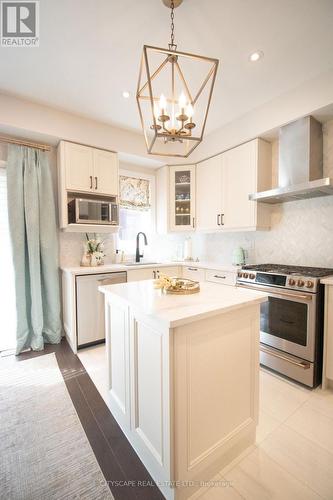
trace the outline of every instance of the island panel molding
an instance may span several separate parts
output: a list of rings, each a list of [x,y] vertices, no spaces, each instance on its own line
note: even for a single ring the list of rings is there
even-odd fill
[[[131,319],[132,330],[131,335],[133,362],[134,371],[132,371],[131,384],[133,397],[132,406],[133,410],[132,421],[132,427],[162,467],[165,463],[165,458],[164,454],[165,448],[163,441],[164,413],[163,386],[163,381],[164,377],[162,360],[164,347],[163,338],[163,332],[158,331],[133,316]]]
[[[176,475],[187,481],[197,480],[209,461],[214,466],[214,460],[218,462],[218,470],[222,469],[220,457],[221,451],[230,450],[239,433],[248,431],[254,434],[258,416],[258,406],[253,395],[258,395],[258,379],[255,367],[259,365],[258,351],[256,347],[259,341],[258,310],[251,308],[243,309],[241,318],[231,312],[219,317],[214,317],[178,328],[174,330],[175,353],[175,391],[176,469]],[[235,369],[235,360],[237,360],[237,372],[230,380],[230,375]],[[183,432],[186,427],[187,433]]]
[[[130,409],[130,390],[129,386],[130,382],[129,361],[129,307],[119,301],[112,305],[112,313],[110,304],[106,303],[105,311],[106,327],[106,332],[113,332],[106,336],[106,346],[108,366],[108,373],[109,391],[111,410],[117,420],[123,420],[129,427],[131,418]]]

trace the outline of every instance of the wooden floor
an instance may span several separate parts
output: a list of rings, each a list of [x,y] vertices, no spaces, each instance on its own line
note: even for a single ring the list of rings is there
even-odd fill
[[[78,357],[74,355],[66,341],[65,339],[58,345],[46,345],[44,351],[23,353],[18,356],[12,356],[13,361],[17,362],[34,357],[54,352],[73,403],[101,469],[116,500],[130,500],[134,499],[149,500],[160,500],[164,498],[146,469],[130,445],[86,371]]]

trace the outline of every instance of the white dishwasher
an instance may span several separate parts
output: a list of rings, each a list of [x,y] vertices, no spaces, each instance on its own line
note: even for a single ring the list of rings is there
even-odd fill
[[[127,272],[112,272],[114,273],[94,274],[82,275],[76,277],[76,308],[77,330],[77,344],[78,348],[85,347],[105,341],[104,295],[98,291],[98,287],[102,285],[108,285],[127,282]]]

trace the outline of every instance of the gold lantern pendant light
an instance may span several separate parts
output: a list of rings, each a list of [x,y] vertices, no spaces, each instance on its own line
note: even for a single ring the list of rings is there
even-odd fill
[[[137,91],[137,102],[148,153],[163,156],[188,157],[203,139],[205,128],[219,61],[216,59],[178,51],[174,36],[174,8],[181,4],[182,0],[162,0],[164,4],[171,8],[171,29],[170,42],[167,49],[144,45],[141,62]]]

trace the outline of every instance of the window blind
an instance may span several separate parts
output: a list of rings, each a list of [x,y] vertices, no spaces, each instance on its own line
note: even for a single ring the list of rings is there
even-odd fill
[[[150,181],[147,179],[143,179],[136,177],[122,176],[121,174],[120,179],[120,206],[124,208],[140,210],[149,210],[151,206],[150,187]]]

